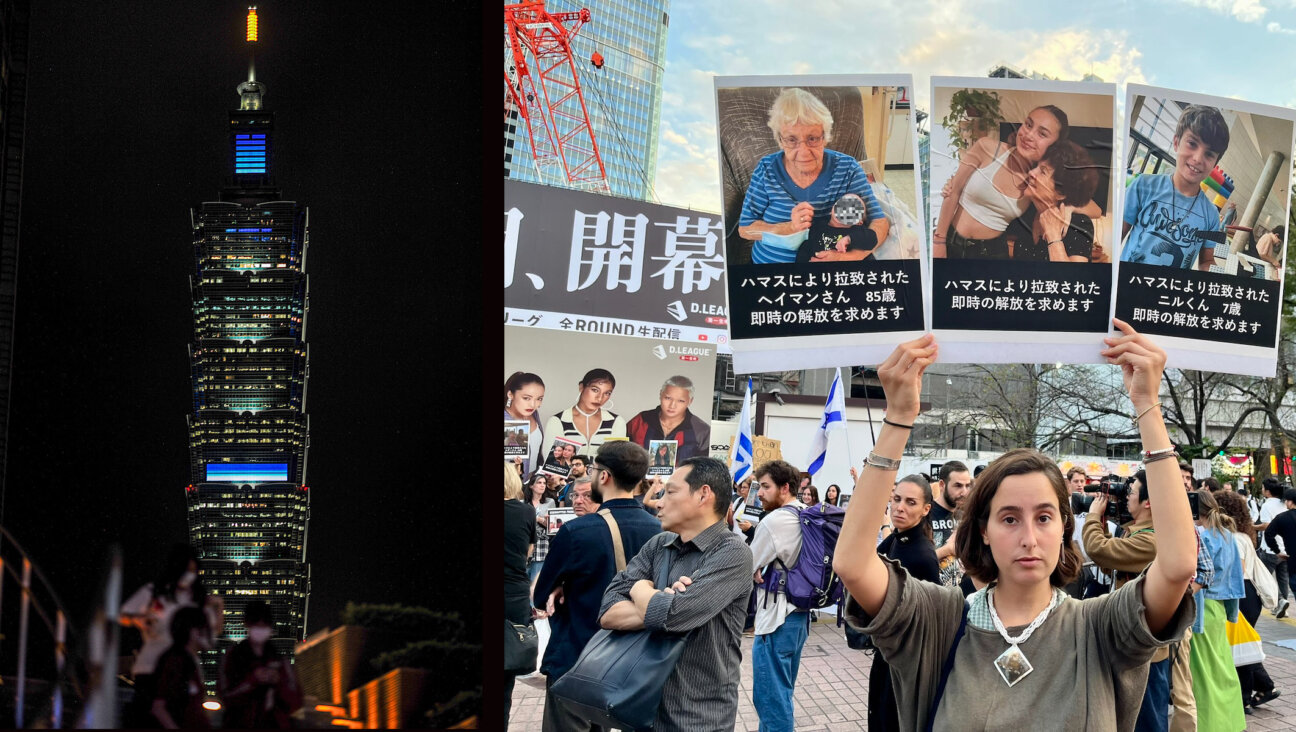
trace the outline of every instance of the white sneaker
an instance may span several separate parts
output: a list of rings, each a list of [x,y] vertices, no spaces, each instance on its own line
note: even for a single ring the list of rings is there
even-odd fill
[[[1290,605],[1289,601],[1285,598],[1281,598],[1278,604],[1274,616],[1277,620],[1286,617],[1286,613]]]

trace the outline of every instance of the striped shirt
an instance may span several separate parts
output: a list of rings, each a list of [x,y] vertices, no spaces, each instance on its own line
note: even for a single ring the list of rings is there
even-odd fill
[[[629,600],[630,588],[643,578],[655,582],[661,562],[670,561],[668,579],[673,584],[681,576],[689,576],[693,582],[684,593],[658,593],[650,600],[644,620],[645,629],[678,633],[693,631],[674,671],[665,684],[653,729],[657,732],[733,729],[736,721],[741,661],[740,643],[754,571],[751,551],[741,538],[729,532],[724,520],[719,520],[686,543],[676,533],[664,532],[650,539],[606,589],[599,613],[600,617],[615,603]]]
[[[603,418],[587,444],[585,436],[575,426],[575,411],[573,407],[549,417],[543,430],[543,438],[542,455],[547,456],[556,437],[562,437],[581,444],[576,454],[594,456],[607,437],[618,437],[623,438],[627,437],[625,420],[620,416],[604,409],[601,413]],[[582,416],[582,425],[586,422]]]
[[[825,148],[822,171],[809,187],[802,188],[793,181],[784,164],[784,153],[780,151],[766,156],[759,161],[754,171],[744,199],[739,221],[739,226],[747,226],[759,220],[771,224],[789,222],[793,208],[800,202],[808,202],[813,206],[816,219],[829,218],[833,205],[846,193],[858,194],[865,201],[867,221],[884,218],[883,210],[873,193],[862,167],[851,156]],[[794,262],[798,242],[784,246],[763,246],[759,240],[753,246],[753,263]]]

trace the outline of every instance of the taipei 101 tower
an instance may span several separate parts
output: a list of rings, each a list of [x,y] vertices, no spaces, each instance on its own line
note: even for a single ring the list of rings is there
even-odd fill
[[[202,580],[209,591],[225,598],[225,628],[217,650],[243,639],[242,612],[249,602],[262,600],[270,604],[274,617],[273,646],[289,655],[304,633],[311,574],[306,557],[310,496],[306,482],[310,424],[306,411],[309,356],[306,335],[309,296],[306,260],[309,237],[308,207],[286,199],[272,174],[277,141],[273,113],[263,109],[268,87],[256,79],[255,52],[261,35],[256,7],[248,9],[246,43],[250,58],[247,79],[237,85],[238,108],[228,113],[229,174],[215,199],[191,209],[193,266],[190,276],[194,329],[190,353],[192,400],[188,423],[191,474],[186,489],[189,541],[199,554]],[[216,679],[210,665],[206,672],[209,685]]]

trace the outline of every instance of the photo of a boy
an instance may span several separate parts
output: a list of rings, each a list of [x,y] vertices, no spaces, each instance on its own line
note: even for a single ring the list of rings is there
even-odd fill
[[[1221,112],[1213,107],[1193,104],[1183,109],[1175,130],[1172,148],[1176,159],[1173,174],[1142,174],[1127,187],[1123,229],[1124,245],[1120,261],[1175,267],[1208,271],[1215,262],[1213,254],[1214,244],[1223,241],[1220,212],[1202,190],[1201,184],[1212,172],[1228,148],[1230,138],[1228,126]]]

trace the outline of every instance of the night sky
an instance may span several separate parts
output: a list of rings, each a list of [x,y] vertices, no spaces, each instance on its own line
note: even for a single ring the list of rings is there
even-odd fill
[[[189,482],[186,418],[191,403],[187,346],[192,341],[190,207],[216,198],[227,175],[228,112],[239,104],[235,86],[246,78],[247,52],[242,36],[246,2],[80,2],[33,0],[15,354],[4,523],[32,553],[83,629],[113,541],[125,549],[127,594],[156,573],[168,545],[187,540],[183,487]],[[481,327],[474,299],[445,296],[447,284],[477,282],[480,262],[454,222],[439,221],[433,204],[476,195],[477,181],[460,177],[437,151],[456,140],[432,137],[447,111],[433,100],[433,89],[454,96],[459,51],[436,41],[430,3],[354,4],[258,1],[262,40],[256,57],[257,79],[267,85],[264,108],[277,116],[271,171],[284,195],[311,207],[308,413],[312,429],[307,478],[312,496],[308,551],[313,577],[307,632],[335,626],[347,600],[415,604],[478,615],[479,564],[443,561],[443,547],[481,542],[478,488],[432,475],[430,458],[477,450],[476,429],[462,429],[440,395],[477,364],[443,357],[448,343]],[[433,494],[474,496],[439,507],[454,515],[433,518]]]

